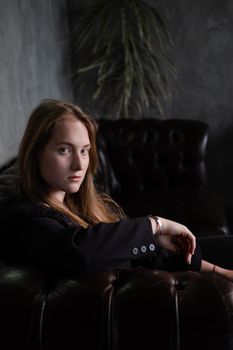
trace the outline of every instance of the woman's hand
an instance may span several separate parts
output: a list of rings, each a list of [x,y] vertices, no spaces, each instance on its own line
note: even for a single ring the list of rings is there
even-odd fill
[[[196,238],[189,229],[185,226],[179,223],[164,218],[158,217],[162,224],[162,229],[160,234],[156,237],[156,241],[158,245],[173,252],[177,253],[184,252],[187,263],[190,264],[192,256],[194,253],[196,246]],[[154,222],[152,224],[152,228],[154,228],[155,219],[151,218]],[[156,231],[155,232],[156,235]]]

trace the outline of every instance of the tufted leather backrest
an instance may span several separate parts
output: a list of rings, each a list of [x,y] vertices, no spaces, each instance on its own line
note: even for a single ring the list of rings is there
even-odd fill
[[[172,119],[163,120],[157,119],[153,119],[135,120],[131,119],[123,120],[111,120],[99,119],[98,146],[100,151],[102,167],[98,178],[102,180],[102,186],[106,188],[111,194],[115,192],[129,193],[139,191],[150,190],[154,188],[187,186],[188,187],[200,187],[206,184],[206,169],[205,162],[206,148],[208,136],[208,126],[205,122],[194,120]]]

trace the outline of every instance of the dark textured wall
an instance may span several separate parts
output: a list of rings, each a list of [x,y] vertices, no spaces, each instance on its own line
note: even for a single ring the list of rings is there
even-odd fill
[[[165,107],[165,113],[162,118],[172,117],[192,119],[200,119],[206,121],[210,127],[210,133],[207,158],[208,166],[208,176],[209,184],[219,191],[226,203],[233,202],[233,159],[232,155],[233,149],[233,20],[233,0],[146,0],[154,6],[166,20],[174,43],[172,51],[172,55],[176,64],[178,75],[176,90],[171,101]],[[76,20],[78,20],[78,11],[95,1],[67,0],[68,5],[71,12],[75,12]],[[157,113],[150,109],[148,116],[157,117]]]
[[[0,25],[0,107],[1,111],[0,120],[0,164],[16,153],[18,147],[18,143],[29,115],[33,107],[43,99],[48,97],[72,99],[69,65],[69,44],[67,38],[68,28],[66,0],[0,0],[0,12],[1,16]]]
[[[165,3],[170,16],[169,21],[174,43],[174,51],[178,72],[178,90],[173,99],[171,111],[173,117],[201,119],[207,122],[210,127],[210,134],[208,152],[208,169],[209,181],[223,196],[225,203],[233,202],[233,160],[232,156],[233,144],[233,33],[233,0],[199,0],[193,1],[189,0],[169,1]]]

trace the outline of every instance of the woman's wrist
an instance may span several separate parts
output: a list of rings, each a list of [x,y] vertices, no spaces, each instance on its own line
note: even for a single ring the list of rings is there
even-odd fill
[[[149,215],[149,218],[151,221],[153,234],[156,239],[160,234],[161,236],[163,229],[163,225],[161,219],[157,216],[153,215]],[[153,219],[153,223],[152,221]]]

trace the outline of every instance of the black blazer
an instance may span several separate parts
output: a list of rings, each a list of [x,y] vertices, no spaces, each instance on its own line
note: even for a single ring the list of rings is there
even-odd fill
[[[154,267],[171,270],[189,270],[187,269],[199,270],[200,266],[200,253],[196,254],[192,264],[188,266],[184,261],[184,257],[170,254],[157,246],[153,235],[150,221],[147,217],[133,218],[127,218],[115,223],[101,223],[91,226],[86,229],[72,222],[69,218],[53,209],[29,202],[17,202],[2,211],[0,218],[0,225],[1,229],[0,240],[0,255],[17,261],[51,267],[58,269],[80,272],[110,269],[135,266]]]
[[[150,222],[147,217],[129,219],[131,218],[123,219],[116,223],[101,223],[91,226],[86,229],[70,221],[68,217],[52,209],[36,204],[27,202],[27,203],[18,202],[5,210],[1,213],[0,222],[1,231],[0,238],[1,254],[13,257],[23,261],[28,261],[39,264],[52,265],[59,267],[85,271],[88,270],[98,270],[109,269],[121,266],[129,266],[131,261],[136,260],[153,259],[156,254],[156,244],[154,239]]]

